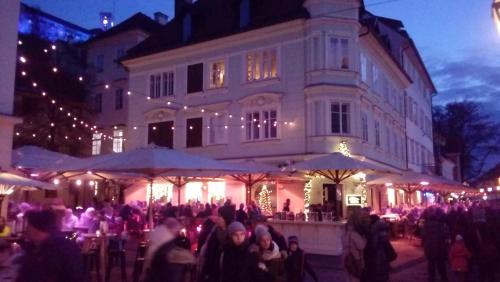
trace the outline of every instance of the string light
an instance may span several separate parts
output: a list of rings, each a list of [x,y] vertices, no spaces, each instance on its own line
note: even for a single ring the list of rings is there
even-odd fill
[[[21,56],[20,55],[19,60],[21,63],[26,63],[27,61],[25,57]]]
[[[79,76],[78,79],[79,81],[83,81],[83,77],[81,76]]]
[[[52,45],[51,48],[52,50],[56,50],[56,46],[54,45]]]
[[[22,76],[26,76],[28,74],[24,71],[22,71],[21,74]]]
[[[59,68],[53,67],[52,71],[55,73],[59,70],[57,69]]]
[[[22,45],[24,43],[20,40],[18,40],[18,45]]]

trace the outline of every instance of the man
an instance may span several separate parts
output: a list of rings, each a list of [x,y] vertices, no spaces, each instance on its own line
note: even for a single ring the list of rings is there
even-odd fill
[[[246,228],[242,223],[235,221],[228,226],[227,231],[229,238],[229,242],[224,246],[222,255],[221,256],[221,276],[220,281],[225,282],[231,282],[235,281],[242,282],[252,282],[256,280],[253,276],[256,269],[257,262],[256,258],[249,251],[249,243],[246,235]]]
[[[425,220],[422,237],[424,251],[428,264],[428,281],[432,282],[436,280],[436,269],[441,278],[441,281],[448,281],[446,269],[447,250],[448,230],[446,225],[440,215],[442,212],[434,207],[429,207],[425,215]]]
[[[245,225],[248,220],[248,216],[245,211],[244,209],[244,205],[245,204],[241,203],[239,208],[240,209],[236,211],[236,221],[237,221]]]
[[[74,215],[72,209],[69,208],[65,210],[65,214],[63,218],[62,219],[62,231],[65,232],[69,232],[74,231],[74,229],[78,224],[79,220],[77,216]]]
[[[27,227],[25,232],[25,236],[28,242],[25,252],[20,261],[21,265],[17,282],[44,282],[48,281],[55,282],[65,282],[69,281],[76,282],[83,282],[85,276],[83,272],[83,263],[80,251],[76,244],[62,237],[58,229],[57,218],[54,212],[50,210],[43,210],[41,211],[30,211],[25,216],[27,223]]]

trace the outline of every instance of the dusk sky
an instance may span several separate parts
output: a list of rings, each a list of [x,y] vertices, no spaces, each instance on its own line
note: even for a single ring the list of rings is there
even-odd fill
[[[402,20],[410,34],[416,43],[439,92],[434,103],[442,103],[459,100],[464,98],[493,103],[497,112],[500,107],[500,53],[500,38],[495,29],[491,14],[491,0],[365,0],[367,9],[378,15]],[[114,13],[116,23],[122,21],[131,15],[139,11],[152,16],[154,12],[160,11],[170,16],[173,15],[174,0],[150,0],[144,1],[128,0],[22,0],[27,4],[37,6],[45,11],[86,28],[94,28],[98,26],[100,11],[109,11]]]

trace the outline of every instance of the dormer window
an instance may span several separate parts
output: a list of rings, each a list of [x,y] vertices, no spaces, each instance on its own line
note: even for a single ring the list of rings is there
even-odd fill
[[[240,5],[240,28],[247,27],[250,23],[250,0],[241,0]]]
[[[184,15],[183,20],[183,41],[185,42],[191,39],[192,35],[192,17],[190,13],[188,13]]]

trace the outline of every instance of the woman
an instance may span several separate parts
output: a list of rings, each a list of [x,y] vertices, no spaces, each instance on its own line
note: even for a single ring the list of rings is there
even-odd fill
[[[242,282],[254,282],[253,274],[255,271],[257,262],[254,256],[249,253],[249,243],[246,234],[246,229],[242,223],[235,221],[228,226],[229,243],[225,245],[221,257],[221,282],[231,282],[235,281]]]
[[[264,229],[259,229],[256,235],[256,245],[251,248],[251,252],[256,252],[258,255],[258,262],[257,267],[259,268],[257,281],[282,282],[286,282],[286,276],[285,259],[280,252],[278,245],[273,241],[270,233]]]
[[[5,217],[0,217],[0,238],[2,238],[10,236],[11,231],[10,227],[6,224],[6,220]]]
[[[346,225],[346,231],[342,238],[342,243],[344,252],[343,255],[344,266],[346,267],[346,281],[360,281],[364,270],[365,266],[363,255],[365,247],[367,242],[365,238],[356,231],[352,222],[348,222]]]

